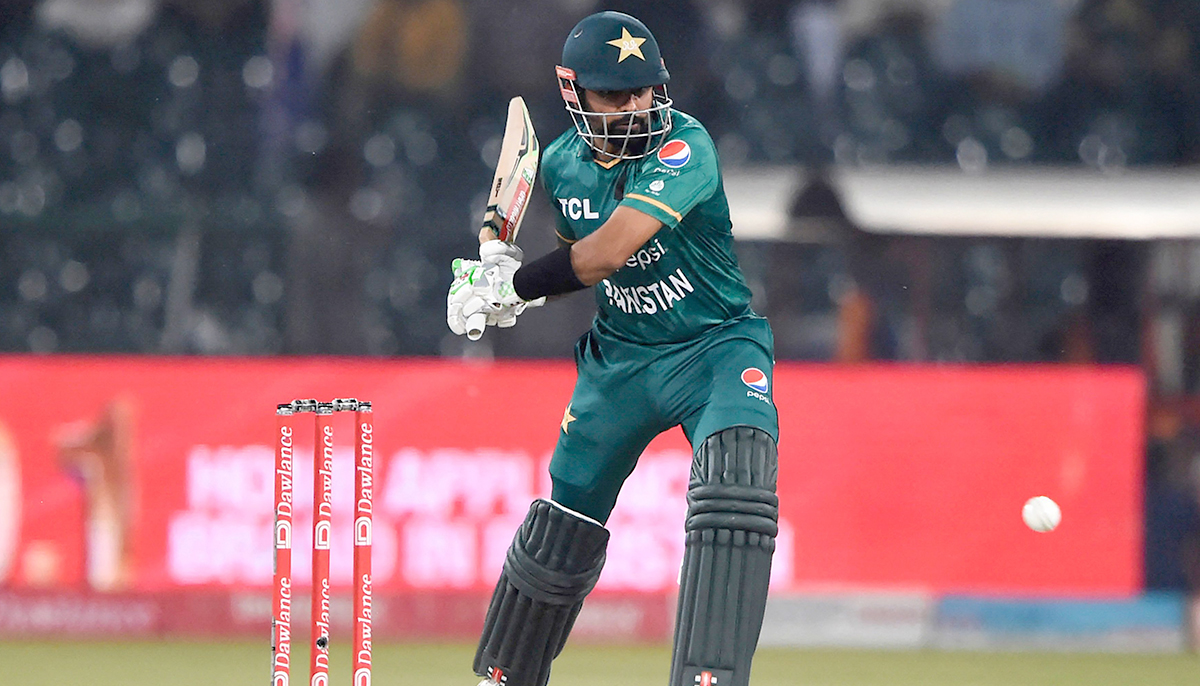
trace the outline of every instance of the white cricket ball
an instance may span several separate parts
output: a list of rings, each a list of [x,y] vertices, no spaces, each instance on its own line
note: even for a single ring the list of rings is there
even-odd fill
[[[1022,515],[1025,524],[1031,529],[1038,532],[1048,532],[1053,530],[1061,523],[1062,514],[1059,505],[1053,500],[1045,496],[1036,496],[1028,500],[1023,506]]]

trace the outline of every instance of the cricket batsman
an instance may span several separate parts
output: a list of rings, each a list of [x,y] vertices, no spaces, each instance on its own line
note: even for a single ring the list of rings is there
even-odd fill
[[[509,326],[529,302],[592,287],[600,311],[575,348],[578,381],[564,415],[551,463],[552,497],[534,501],[510,548],[487,613],[473,668],[486,686],[544,686],[585,599],[600,577],[609,533],[605,526],[623,483],[653,437],[680,425],[693,448],[685,527],[686,545],[682,566],[670,686],[746,686],[762,622],[777,528],[777,412],[772,400],[773,336],[767,321],[750,309],[751,294],[735,258],[729,211],[714,143],[699,121],[673,108],[666,87],[670,77],[654,37],[641,21],[620,12],[601,12],[582,19],[567,36],[557,73],[561,94],[575,125],[545,148],[540,167],[543,187],[557,213],[558,250],[525,264],[516,246],[481,235],[480,261],[462,261],[448,299],[448,324],[457,334],[466,331],[460,303],[465,291],[489,303],[488,324]]]

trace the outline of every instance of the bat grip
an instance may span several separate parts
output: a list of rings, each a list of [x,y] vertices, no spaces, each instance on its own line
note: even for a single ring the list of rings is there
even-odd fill
[[[466,330],[468,339],[472,341],[477,341],[482,337],[486,324],[487,317],[486,313],[480,312],[469,316],[466,320]]]

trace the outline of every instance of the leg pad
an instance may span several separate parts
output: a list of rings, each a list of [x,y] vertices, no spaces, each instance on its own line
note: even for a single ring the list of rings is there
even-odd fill
[[[598,580],[604,561],[609,532],[596,521],[562,507],[551,501],[539,499],[533,503],[508,552],[504,567],[488,609],[474,664],[475,673],[507,686],[545,686],[549,678],[551,662],[561,651],[585,598]]]
[[[670,685],[675,686],[747,686],[764,614],[771,561],[778,529],[778,498],[775,493],[778,467],[776,443],[768,433],[754,427],[735,427],[715,433],[695,452],[689,486],[685,552],[681,577]]]

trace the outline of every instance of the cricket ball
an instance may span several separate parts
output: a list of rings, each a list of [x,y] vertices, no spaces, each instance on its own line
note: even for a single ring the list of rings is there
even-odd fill
[[[1022,509],[1022,516],[1025,523],[1029,528],[1037,532],[1048,532],[1053,530],[1061,523],[1062,514],[1059,505],[1049,497],[1043,496],[1037,496],[1027,500]]]

